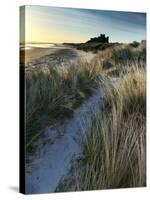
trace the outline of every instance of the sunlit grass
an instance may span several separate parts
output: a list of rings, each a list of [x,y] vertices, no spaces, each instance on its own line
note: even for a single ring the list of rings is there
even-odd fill
[[[144,65],[146,61],[146,45],[145,43],[141,43],[136,47],[131,46],[133,45],[127,44],[116,44],[115,46],[108,48],[107,49],[103,51],[99,51],[97,55],[96,54],[96,59],[98,59],[99,60],[104,71],[108,71],[109,75],[115,75],[119,76],[122,71],[125,70],[126,70],[126,66],[132,66],[133,64],[139,67],[143,67],[143,63]]]
[[[99,81],[101,73],[101,68],[94,61],[88,62],[80,60],[76,63],[71,65],[68,67],[58,67],[50,66],[46,68],[39,68],[30,72],[26,73],[26,131],[27,143],[29,143],[32,138],[37,135],[47,126],[72,116],[74,108],[79,105],[93,93],[99,85]]]
[[[43,130],[48,126],[55,123],[61,122],[65,119],[72,117],[74,110],[101,86],[101,79],[104,80],[103,84],[105,95],[102,106],[92,123],[91,128],[87,131],[87,136],[82,147],[83,151],[82,159],[75,165],[71,175],[70,180],[66,179],[58,189],[58,191],[92,190],[97,189],[132,187],[146,186],[146,123],[146,46],[142,43],[135,47],[128,45],[119,45],[109,49],[99,52],[95,58],[90,62],[86,62],[85,60],[81,60],[69,66],[51,66],[44,68],[38,68],[26,74],[26,139],[27,143],[31,144],[32,140],[38,135],[42,134]],[[118,78],[115,82],[111,80],[114,76]],[[104,79],[103,74],[107,77]]]
[[[105,89],[106,93],[104,103],[102,107],[94,120],[90,129],[87,134],[87,136],[83,146],[83,157],[74,167],[69,178],[63,181],[59,186],[57,190],[60,191],[93,190],[100,189],[121,188],[126,187],[141,187],[146,185],[146,113],[146,74],[145,69],[131,67],[129,71],[128,69],[126,74],[122,75],[122,79],[120,79],[118,83],[112,84],[111,80],[105,81]]]

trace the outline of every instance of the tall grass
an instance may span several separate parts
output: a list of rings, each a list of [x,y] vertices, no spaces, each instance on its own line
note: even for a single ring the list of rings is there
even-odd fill
[[[112,84],[110,80],[106,81],[105,88],[106,94],[103,106],[100,110],[92,124],[91,128],[88,132],[83,148],[83,159],[75,165],[71,173],[72,173],[69,181],[67,179],[58,186],[58,191],[79,190],[90,190],[114,188],[133,187],[140,187],[146,185],[146,113],[146,76],[145,69],[131,67],[118,83]]]
[[[26,140],[29,145],[34,137],[35,137],[47,126],[58,121],[62,121],[65,118],[70,117],[73,113],[73,109],[80,104],[89,96],[95,91],[98,85],[99,79],[101,73],[101,69],[99,65],[93,61],[91,63],[81,60],[76,63],[71,65],[68,67],[61,67],[51,66],[44,68],[38,68],[30,71],[26,73]]]
[[[103,105],[93,121],[91,127],[88,131],[87,136],[83,145],[83,158],[73,166],[70,179],[66,178],[59,186],[57,190],[60,191],[90,190],[112,188],[133,187],[146,186],[146,95],[146,74],[145,70],[146,54],[146,47],[144,43],[134,45],[126,44],[118,45],[111,47],[99,52],[95,58],[90,62],[80,60],[76,63],[64,67],[52,66],[41,68],[37,68],[26,73],[26,138],[27,148],[31,146],[33,140],[38,135],[49,125],[60,122],[66,118],[71,117],[75,108],[81,104],[86,99],[100,86],[100,82],[103,71],[107,74],[107,78],[104,82],[103,86],[105,91],[105,97]],[[119,78],[118,82],[114,83],[108,75],[117,75]]]
[[[115,75],[119,76],[122,71],[125,70],[126,70],[126,66],[132,66],[133,63],[139,67],[143,67],[143,63],[147,62],[146,61],[146,44],[145,42],[140,42],[136,47],[132,47],[134,46],[130,44],[116,44],[116,45],[106,49],[107,50],[101,51],[100,50],[96,57],[100,62],[103,69],[104,71],[105,69],[107,73],[111,75]]]

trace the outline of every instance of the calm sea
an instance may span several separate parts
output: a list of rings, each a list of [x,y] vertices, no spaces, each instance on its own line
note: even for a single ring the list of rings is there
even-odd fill
[[[29,50],[35,48],[52,48],[53,46],[53,48],[57,47],[57,44],[51,43],[28,43],[24,44],[21,44],[20,47],[21,50]]]

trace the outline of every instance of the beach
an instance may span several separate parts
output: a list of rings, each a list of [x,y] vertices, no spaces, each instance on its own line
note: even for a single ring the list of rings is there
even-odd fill
[[[48,64],[48,65],[53,64],[60,65],[69,63],[79,59],[83,59],[87,61],[90,61],[95,55],[95,54],[91,52],[87,52],[80,50],[78,50],[75,48],[60,44],[55,45],[57,46],[48,47],[50,48],[40,47],[35,47],[29,48],[23,49],[25,48],[20,49],[20,60],[21,64],[25,66],[26,69],[29,68],[27,69],[31,68],[36,65],[38,66],[40,65],[44,65],[44,66]]]

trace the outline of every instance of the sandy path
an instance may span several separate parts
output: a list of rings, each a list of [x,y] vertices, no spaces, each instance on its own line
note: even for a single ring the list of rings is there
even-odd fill
[[[103,91],[99,89],[96,93],[92,96],[77,109],[74,112],[74,116],[63,124],[55,127],[49,127],[39,138],[35,143],[37,150],[35,154],[27,158],[30,161],[26,165],[26,193],[41,193],[54,192],[57,187],[59,182],[64,175],[66,175],[71,165],[71,161],[74,156],[79,158],[81,151],[81,142],[85,133],[86,133],[102,101],[103,95]],[[85,52],[71,48],[66,47],[63,49],[59,48],[47,55],[45,55],[37,59],[33,59],[31,62],[26,65],[26,70],[36,70],[36,67],[43,67],[55,64],[60,66],[62,65],[69,66],[70,62],[74,62],[79,59],[85,59],[89,62],[94,56],[94,54]]]
[[[36,143],[38,147],[38,151],[32,156],[30,156],[30,162],[26,166],[26,193],[41,193],[54,192],[58,184],[62,177],[66,175],[71,166],[71,162],[72,158],[76,158],[80,156],[81,152],[81,142],[83,141],[84,135],[90,127],[93,118],[94,118],[97,111],[102,102],[104,94],[103,89],[99,90],[85,102],[75,111],[73,118],[67,121],[61,126],[53,127],[48,128],[45,132],[39,139]]]

